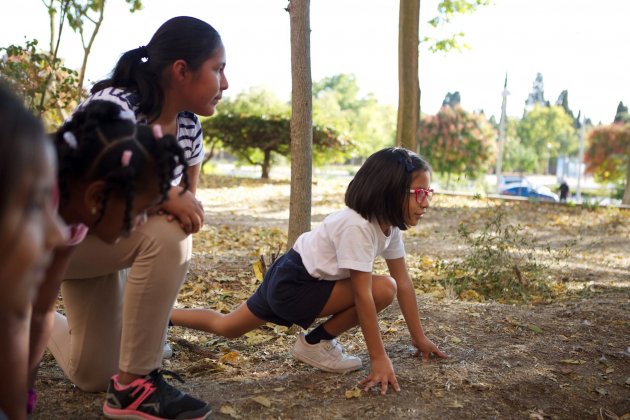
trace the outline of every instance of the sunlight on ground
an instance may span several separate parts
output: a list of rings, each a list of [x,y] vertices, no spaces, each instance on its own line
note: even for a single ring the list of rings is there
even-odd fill
[[[630,252],[624,252],[628,247],[628,241],[617,244],[621,238],[630,238],[628,211],[616,209],[588,209],[523,201],[518,202],[450,195],[436,194],[428,213],[418,226],[405,232],[408,267],[417,289],[440,299],[450,298],[479,301],[489,298],[479,289],[468,289],[455,292],[454,285],[445,281],[446,266],[461,260],[471,251],[458,232],[459,225],[464,223],[473,229],[481,229],[499,210],[506,213],[505,224],[520,226],[530,239],[517,241],[515,246],[535,246],[530,249],[513,249],[522,256],[529,255],[541,262],[547,271],[539,274],[548,287],[545,292],[531,290],[530,302],[539,303],[569,293],[588,292],[597,287],[630,288]],[[284,180],[265,181],[248,178],[209,176],[204,179],[198,194],[206,209],[206,225],[195,238],[192,272],[199,283],[196,289],[215,294],[207,299],[216,302],[216,309],[225,311],[255,288],[255,283],[249,283],[245,293],[236,292],[230,282],[253,281],[252,263],[261,255],[267,257],[284,249],[289,213],[290,183]],[[312,191],[312,226],[316,226],[325,216],[344,207],[344,195],[348,180],[340,178],[315,179]],[[209,289],[207,282],[217,280],[224,283],[231,292]],[[528,288],[534,284],[527,277],[515,283]],[[385,264],[379,260],[374,267],[377,272],[386,272]],[[194,297],[196,293],[185,289],[182,297]],[[466,271],[454,271],[456,277],[467,276]],[[493,270],[481,262],[483,270]],[[231,270],[225,270],[225,263],[231,264]],[[195,267],[208,267],[199,272]]]

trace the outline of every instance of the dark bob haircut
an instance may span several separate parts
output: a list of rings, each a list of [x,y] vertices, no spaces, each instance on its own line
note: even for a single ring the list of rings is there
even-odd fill
[[[431,167],[424,159],[417,154],[406,149],[397,147],[383,149],[371,155],[360,168],[348,186],[345,196],[345,204],[366,219],[390,224],[403,230],[407,229],[403,207],[407,203],[414,171],[423,171],[431,173]]]

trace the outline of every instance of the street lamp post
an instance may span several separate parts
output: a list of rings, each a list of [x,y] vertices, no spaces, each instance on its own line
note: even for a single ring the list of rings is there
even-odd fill
[[[496,166],[496,192],[500,193],[499,189],[500,187],[500,182],[502,174],[502,166],[503,152],[505,141],[506,120],[507,118],[506,113],[506,109],[507,95],[509,95],[507,88],[507,72],[506,74],[504,84],[504,88],[502,94],[502,98],[501,117],[499,125],[499,131],[498,150]]]
[[[584,148],[585,126],[585,118],[583,115],[580,130],[580,138],[578,158],[578,171],[576,191],[576,201],[579,203],[582,203],[581,190],[582,164],[584,156]]]
[[[550,174],[550,156],[551,144],[549,143],[546,144],[547,152],[547,160],[546,165],[545,174]]]

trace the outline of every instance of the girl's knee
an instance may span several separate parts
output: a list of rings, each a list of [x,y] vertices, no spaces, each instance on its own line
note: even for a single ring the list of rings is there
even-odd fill
[[[78,388],[85,392],[100,392],[107,391],[110,379],[112,374],[108,372],[107,373],[103,372],[84,372],[82,373],[78,373],[73,376],[69,378]]]
[[[374,278],[373,283],[373,294],[376,303],[381,309],[391,304],[397,292],[397,287],[396,283],[392,277],[386,276],[379,276]]]

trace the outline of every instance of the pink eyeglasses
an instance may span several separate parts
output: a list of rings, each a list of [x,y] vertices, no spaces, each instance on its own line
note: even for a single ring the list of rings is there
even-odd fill
[[[427,202],[430,202],[432,198],[434,190],[429,188],[430,189],[420,188],[415,188],[417,189],[413,189],[409,190],[410,194],[415,194],[416,201],[418,204],[422,204],[426,197]]]

